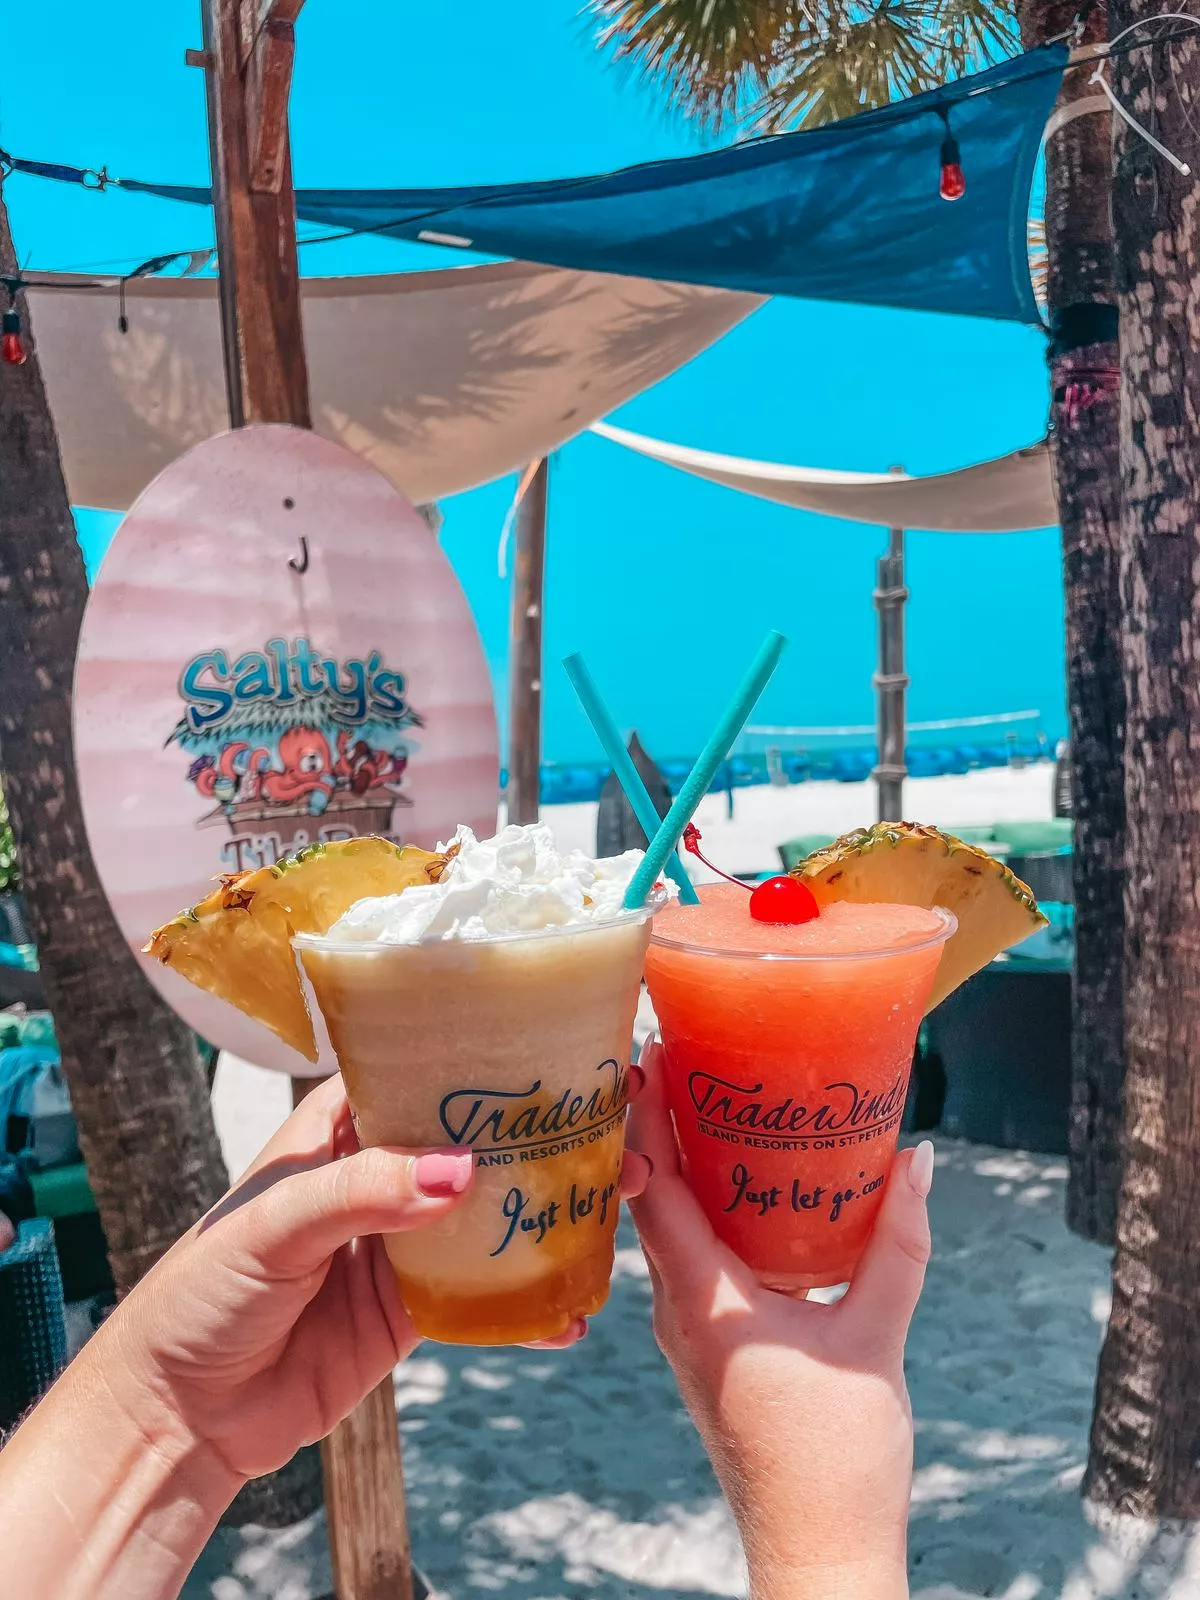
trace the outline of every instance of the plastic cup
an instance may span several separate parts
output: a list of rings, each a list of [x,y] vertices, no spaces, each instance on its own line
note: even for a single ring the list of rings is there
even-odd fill
[[[951,914],[880,906],[835,908],[804,928],[777,929],[778,949],[761,948],[773,938],[770,927],[759,923],[744,949],[729,946],[729,901],[743,891],[721,885],[702,889],[700,908],[672,908],[657,922],[646,960],[646,979],[661,1027],[669,1098],[686,1178],[717,1234],[771,1288],[792,1292],[849,1281],[874,1226],[902,1122],[916,1037],[945,942],[957,926]],[[705,938],[706,909],[723,905],[726,933]],[[864,948],[853,949],[854,920],[864,921]],[[887,912],[896,912],[896,936],[888,934]]]
[[[651,918],[663,897],[605,923],[556,928],[482,941],[440,940],[416,944],[354,943],[302,936],[294,942],[336,1052],[360,1141],[366,1146],[471,1147],[476,1161],[471,1191],[448,1217],[428,1228],[384,1237],[405,1305],[418,1333],[443,1342],[489,1346],[553,1337],[605,1304],[612,1269],[632,1033]]]

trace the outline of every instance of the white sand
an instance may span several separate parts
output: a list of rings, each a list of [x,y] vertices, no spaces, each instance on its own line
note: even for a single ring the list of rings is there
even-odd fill
[[[1200,1546],[1154,1540],[1141,1558],[1131,1558],[1087,1526],[1079,1499],[1095,1366],[1107,1310],[1107,1253],[1071,1236],[1062,1223],[1065,1163],[944,1141],[940,1144],[931,1210],[936,1253],[909,1346],[909,1377],[917,1429],[917,1465],[911,1527],[912,1590],[919,1600],[1194,1600],[1200,1592]],[[396,1373],[416,1561],[441,1596],[494,1592],[508,1599],[682,1600],[745,1594],[736,1535],[649,1327],[649,1285],[640,1253],[626,1224],[610,1302],[581,1348],[558,1356],[518,1350],[478,1351],[426,1346]],[[330,1586],[320,1517],[283,1535],[254,1529],[217,1534],[184,1593],[192,1600],[317,1600]]]
[[[693,819],[702,832],[704,853],[729,873],[749,873],[780,868],[777,845],[798,835],[826,832],[832,836],[876,821],[876,786],[868,783],[842,784],[830,781],[777,788],[766,785],[734,791],[733,819],[729,819],[725,794],[706,795]],[[1051,815],[1052,764],[1040,763],[1026,768],[984,770],[960,776],[908,780],[904,788],[905,817],[945,827],[1005,820],[1037,820]],[[596,804],[580,803],[545,808],[542,814],[562,846],[596,850]],[[698,882],[711,876],[692,858],[688,861]]]
[[[931,1202],[935,1257],[909,1346],[909,1375],[917,1432],[917,1466],[910,1532],[914,1600],[1196,1600],[1200,1593],[1200,1542],[1143,1534],[1119,1544],[1088,1526],[1079,1500],[1095,1371],[1108,1305],[1108,1254],[1071,1236],[1062,1223],[1066,1166],[1060,1158],[1019,1155],[943,1140]],[[632,1230],[624,1222],[611,1300],[581,1348],[558,1356],[518,1350],[473,1351],[427,1346],[396,1373],[415,1556],[440,1596],[496,1593],[506,1600],[683,1600],[744,1594],[741,1560],[732,1524],[650,1330],[648,1281]],[[770,868],[774,844],[793,833],[839,830],[873,820],[873,795],[867,786],[813,785],[737,792],[733,823],[725,822],[723,797],[706,799],[699,822],[712,855],[731,871]],[[332,1588],[322,1520],[280,1534],[253,1529],[217,1534],[185,1589],[187,1600],[314,1600]],[[913,782],[904,810],[924,820],[952,823],[1049,814],[1049,768]],[[288,1110],[288,1084],[269,1073],[226,1059],[218,1076],[215,1105],[230,1166],[239,1171]],[[595,807],[571,806],[546,813],[563,842],[593,846]]]

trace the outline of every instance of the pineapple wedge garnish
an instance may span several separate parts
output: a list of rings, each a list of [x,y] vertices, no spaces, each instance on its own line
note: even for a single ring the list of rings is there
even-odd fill
[[[396,894],[411,886],[437,881],[450,856],[396,844],[379,836],[360,836],[308,847],[272,866],[225,877],[207,898],[156,930],[143,950],[196,985],[226,1001],[266,1027],[312,1062],[318,1059],[317,1045],[290,939],[297,933],[324,934],[358,899]]]
[[[891,903],[950,910],[958,920],[958,929],[944,949],[927,1012],[1002,952],[1047,924],[1030,889],[999,861],[982,850],[930,826],[885,822],[849,833],[800,862],[791,872],[808,884],[820,906],[834,901]]]

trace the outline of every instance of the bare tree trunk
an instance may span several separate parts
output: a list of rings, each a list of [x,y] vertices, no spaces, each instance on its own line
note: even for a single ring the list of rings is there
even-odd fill
[[[6,792],[20,853],[23,882],[89,1172],[119,1289],[126,1290],[225,1188],[226,1178],[198,1053],[188,1028],[159,1000],[124,943],[94,868],[82,820],[74,767],[71,720],[72,673],[86,595],[86,580],[37,359],[33,355],[23,367],[0,366],[0,736]],[[0,274],[16,272],[6,213],[0,201]],[[27,311],[22,306],[26,343],[32,343]]]
[[[1098,94],[1083,68],[1067,71],[1046,153],[1047,298],[1051,325],[1052,454],[1063,543],[1071,774],[1075,824],[1073,868],[1076,909],[1076,947],[1072,1019],[1072,1100],[1067,1222],[1079,1234],[1111,1244],[1115,1238],[1124,1070],[1123,971],[1123,871],[1125,836],[1123,777],[1124,697],[1119,644],[1119,554],[1120,508],[1116,294],[1111,215],[1111,116],[1107,113],[1070,115],[1071,109]],[[1022,41],[1031,48],[1070,29],[1078,9],[1075,0],[1036,0],[1021,11]],[[1107,37],[1107,8],[1100,2],[1087,13],[1086,43]]]
[[[71,717],[73,667],[86,597],[86,579],[36,354],[23,366],[0,366],[0,758],[30,916],[90,1178],[119,1290],[128,1290],[196,1218],[219,1198],[228,1183],[212,1117],[207,1080],[191,1031],[158,997],[127,947],[99,881],[85,834],[75,773]],[[294,1521],[314,1509],[320,1497],[316,1453],[308,1450],[276,1476],[252,1484],[235,1507],[234,1520]],[[6,210],[0,196],[0,277],[17,275]],[[33,347],[27,307],[21,304],[26,343]]]
[[[1118,126],[1114,193],[1120,297],[1121,462],[1124,487],[1122,644],[1128,719],[1126,793],[1129,845],[1126,896],[1126,1161],[1118,1215],[1113,1308],[1101,1358],[1085,1494],[1097,1506],[1147,1519],[1200,1519],[1200,977],[1200,452],[1200,213],[1194,176],[1182,177],[1135,133]],[[1190,115],[1200,89],[1200,44],[1173,29],[1173,44],[1121,54],[1113,63],[1116,92],[1124,105],[1176,152],[1195,148]],[[1112,0],[1112,32],[1154,12],[1144,0]]]

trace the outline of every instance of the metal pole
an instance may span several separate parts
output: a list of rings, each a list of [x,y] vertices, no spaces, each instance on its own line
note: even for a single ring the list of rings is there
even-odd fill
[[[878,762],[874,772],[878,794],[878,821],[900,821],[903,816],[903,784],[908,771],[905,764],[906,722],[906,690],[910,681],[905,669],[905,607],[909,592],[905,585],[904,530],[895,528],[889,530],[888,553],[879,560],[874,598],[879,618],[878,671],[872,676],[877,698]]]
[[[542,458],[518,509],[510,620],[507,821],[524,824],[539,820],[539,793],[543,659],[543,604],[545,551],[548,510],[548,459]]]

